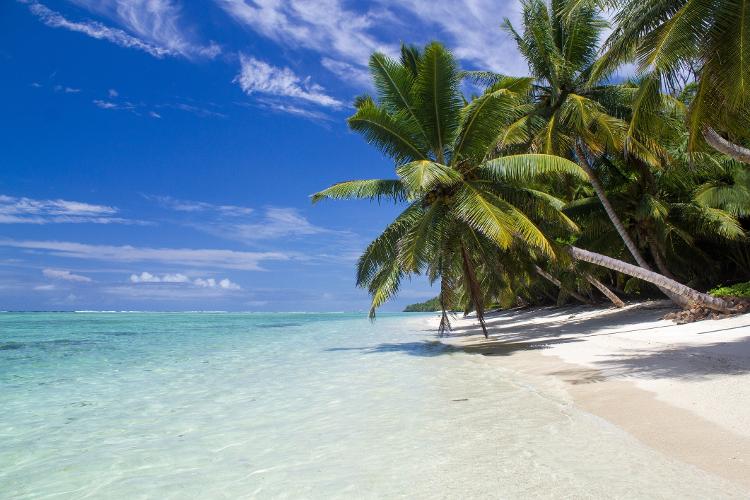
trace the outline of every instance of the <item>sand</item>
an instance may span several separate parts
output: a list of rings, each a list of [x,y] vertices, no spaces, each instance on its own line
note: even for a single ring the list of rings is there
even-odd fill
[[[580,307],[515,310],[491,314],[486,318],[491,337],[485,341],[474,317],[453,321],[454,335],[441,340],[469,352],[495,357],[506,368],[521,372],[544,383],[555,382],[579,408],[608,420],[650,447],[671,457],[747,487],[750,494],[750,314],[719,320],[709,320],[683,325],[660,319],[673,308],[667,300],[628,305],[624,309]]]

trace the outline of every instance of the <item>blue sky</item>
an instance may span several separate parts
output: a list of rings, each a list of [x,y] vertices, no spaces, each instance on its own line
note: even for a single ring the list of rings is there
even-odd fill
[[[341,179],[393,177],[393,164],[347,129],[345,122],[354,96],[369,91],[366,68],[368,55],[375,50],[395,54],[400,42],[421,44],[436,38],[452,48],[464,66],[520,74],[526,71],[512,43],[498,27],[505,15],[517,19],[519,7],[515,1],[465,0],[347,2],[338,0],[301,1],[297,0],[94,0],[44,1],[4,1],[0,7],[0,93],[3,109],[0,120],[0,310],[267,310],[271,311],[356,310],[368,308],[367,294],[354,286],[354,268],[358,254],[397,212],[398,208],[357,202],[325,202],[312,207],[308,195]],[[385,311],[435,295],[423,280],[414,280]]]

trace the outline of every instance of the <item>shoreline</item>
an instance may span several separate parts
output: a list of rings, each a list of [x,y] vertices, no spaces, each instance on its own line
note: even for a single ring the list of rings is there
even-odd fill
[[[471,354],[482,354],[507,369],[521,373],[540,384],[552,384],[579,409],[608,421],[649,447],[669,457],[740,485],[750,491],[750,314],[719,320],[708,320],[680,325],[660,319],[674,308],[666,300],[627,305],[624,309],[580,307],[554,307],[496,312],[486,316],[489,339],[485,339],[474,317],[453,320],[453,335],[439,339],[442,343]]]

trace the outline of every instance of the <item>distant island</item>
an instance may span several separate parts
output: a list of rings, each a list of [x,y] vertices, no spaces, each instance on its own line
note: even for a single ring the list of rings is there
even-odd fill
[[[424,302],[407,305],[403,311],[404,312],[433,312],[441,310],[440,303],[438,297],[435,297]]]

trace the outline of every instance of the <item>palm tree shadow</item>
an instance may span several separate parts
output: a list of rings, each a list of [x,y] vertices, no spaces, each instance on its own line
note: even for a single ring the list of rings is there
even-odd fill
[[[353,347],[339,347],[326,349],[327,352],[348,351],[357,351],[367,354],[378,354],[396,352],[400,352],[408,355],[420,357],[432,357],[457,353],[481,354],[487,356],[507,356],[519,351],[545,349],[554,344],[579,342],[575,339],[558,339],[545,342],[508,342],[501,340],[489,340],[478,344],[461,346],[448,344],[438,341],[405,342],[397,343],[384,343],[373,346]]]
[[[750,334],[749,336],[731,341],[699,345],[679,346],[667,349],[654,350],[644,350],[632,349],[614,357],[596,362],[596,366],[600,377],[608,378],[613,377],[644,378],[652,379],[675,378],[694,381],[707,380],[715,376],[728,375],[741,375],[750,373]],[[586,383],[588,379],[584,378],[577,383]],[[566,376],[565,371],[554,374]],[[727,329],[714,330],[722,331]]]
[[[490,339],[481,339],[482,330],[477,324],[454,329],[453,336],[462,337],[474,335],[482,340],[460,344],[436,341],[384,343],[373,346],[327,349],[331,351],[358,351],[368,354],[390,353],[397,352],[412,356],[431,357],[461,353],[478,354],[486,356],[509,356],[521,351],[539,350],[560,344],[584,342],[595,337],[625,333],[640,333],[656,339],[661,331],[676,326],[661,320],[668,308],[657,304],[656,307],[615,310],[596,316],[589,314],[592,308],[551,308],[493,313],[486,317]],[[689,335],[694,335],[746,329],[748,336],[709,344],[668,346],[626,350],[598,361],[591,368],[578,367],[550,372],[573,384],[596,383],[612,377],[643,378],[678,378],[692,380],[702,380],[721,375],[736,375],[750,373],[750,326],[745,325],[728,327],[721,323],[706,323],[706,328]],[[545,316],[546,322],[538,322],[541,316]],[[635,327],[627,328],[631,323]]]

